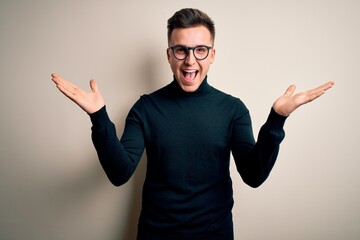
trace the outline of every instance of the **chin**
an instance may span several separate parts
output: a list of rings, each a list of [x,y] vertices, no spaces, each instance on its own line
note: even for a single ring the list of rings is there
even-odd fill
[[[177,80],[178,83],[183,91],[188,92],[194,92],[198,89],[202,82],[200,75],[196,74],[198,75],[194,79],[190,81],[185,79],[183,75],[180,76]]]

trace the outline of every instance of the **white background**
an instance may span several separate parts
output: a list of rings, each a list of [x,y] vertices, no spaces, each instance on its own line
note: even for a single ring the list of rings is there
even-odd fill
[[[166,58],[166,21],[176,11],[184,7],[200,8],[212,16],[216,26],[216,59],[209,73],[209,84],[242,99],[250,110],[255,136],[266,119],[273,101],[293,82],[300,92],[334,79],[335,87],[316,101],[303,107],[289,117],[285,125],[286,137],[282,144],[278,160],[268,180],[259,189],[252,189],[244,184],[232,164],[231,169],[234,186],[234,211],[235,239],[360,239],[359,113],[360,61],[360,0],[253,1],[167,1],[163,0],[153,1],[90,1],[0,0],[0,105],[1,109],[0,142],[0,240],[22,239],[51,240],[75,239],[97,240],[134,239],[141,200],[141,190],[145,172],[146,156],[142,161],[135,174],[127,184],[118,188],[111,186],[99,163],[90,138],[90,119],[84,112],[60,93],[51,81],[50,74],[56,72],[85,89],[89,89],[88,80],[95,78],[106,100],[108,111],[120,135],[127,112],[140,95],[151,92],[170,82],[173,78]]]

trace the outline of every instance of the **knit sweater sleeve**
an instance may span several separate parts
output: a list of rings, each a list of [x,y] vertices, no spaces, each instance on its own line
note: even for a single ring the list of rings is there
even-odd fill
[[[89,115],[92,123],[92,140],[98,155],[99,160],[108,178],[114,186],[119,186],[125,183],[129,180],[136,168],[143,152],[144,148],[144,142],[140,125],[138,120],[131,110],[126,120],[125,128],[122,140],[117,137],[115,125],[111,121],[106,110],[105,105],[101,110]]]
[[[285,137],[285,133],[283,128],[286,118],[276,113],[273,108],[272,108],[266,122],[261,128],[259,132],[257,141],[254,140],[251,121],[249,112],[247,111],[240,116],[235,120],[233,128],[232,151],[237,169],[245,183],[252,187],[258,187],[267,179],[275,163],[279,150],[280,144]]]

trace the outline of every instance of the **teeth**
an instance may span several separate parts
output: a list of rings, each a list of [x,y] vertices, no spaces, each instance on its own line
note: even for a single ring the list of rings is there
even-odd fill
[[[184,70],[184,72],[189,73],[193,73],[197,71],[198,70]]]

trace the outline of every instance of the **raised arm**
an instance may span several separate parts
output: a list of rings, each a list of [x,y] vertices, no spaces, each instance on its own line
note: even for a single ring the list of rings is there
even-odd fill
[[[101,164],[110,181],[116,186],[120,186],[129,180],[135,169],[140,159],[144,149],[144,144],[140,125],[137,120],[134,114],[129,114],[126,123],[124,132],[125,140],[122,142],[118,139],[115,126],[111,121],[107,113],[103,98],[96,84],[95,80],[91,80],[90,83],[91,92],[86,92],[75,85],[56,74],[52,74],[52,79],[61,92],[88,113],[92,122],[92,139]]]
[[[294,95],[293,94],[297,86],[293,85],[289,86],[284,95],[279,98],[274,102],[273,107],[275,111],[279,114],[283,116],[288,116],[299,107],[304,104],[308,103],[314,100],[322,95],[335,84],[332,80],[320,86],[310,90],[303,92],[298,93]]]
[[[86,112],[89,114],[96,112],[102,108],[105,105],[104,100],[98,88],[95,80],[91,80],[90,83],[91,92],[86,92],[72,83],[66,80],[59,75],[52,73],[52,80],[56,85],[59,90],[66,96],[74,102]]]
[[[314,100],[322,95],[327,90],[333,86],[334,82],[328,82],[316,88],[293,95],[296,86],[292,85],[286,90],[284,95],[277,99],[274,103],[267,120],[260,130],[258,136],[257,143],[253,139],[251,122],[249,114],[245,114],[236,120],[233,129],[233,140],[232,150],[237,168],[244,182],[253,187],[258,187],[266,180],[275,163],[279,151],[279,147],[281,142],[285,136],[283,126],[287,117],[300,106]]]

